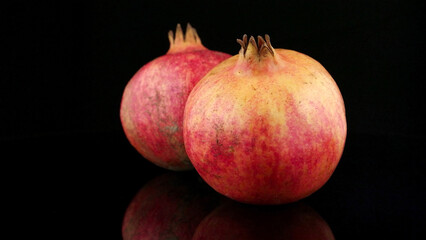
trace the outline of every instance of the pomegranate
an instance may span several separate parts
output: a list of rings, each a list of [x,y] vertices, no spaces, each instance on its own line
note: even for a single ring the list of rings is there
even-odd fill
[[[263,38],[258,36],[258,43],[252,36],[248,42],[246,34],[242,40],[236,40],[242,45],[239,54],[224,61],[211,70],[195,87],[188,98],[184,115],[184,140],[187,153],[193,165],[203,179],[218,192],[237,201],[254,204],[282,204],[296,201],[308,196],[323,186],[331,176],[341,158],[346,138],[347,129],[344,103],[337,84],[322,65],[307,55],[291,50],[273,48],[268,35]]]
[[[333,232],[325,220],[313,209],[309,206],[303,203],[298,203],[272,207],[245,205],[234,202],[228,202],[218,207],[203,219],[196,229],[192,240],[230,240],[239,239],[250,240],[265,239],[272,240],[276,239],[297,240],[335,240]]]
[[[170,48],[166,54],[153,60],[142,67],[131,79],[126,86],[123,93],[120,111],[121,122],[126,136],[134,148],[144,157],[158,166],[172,170],[187,170],[193,168],[186,154],[183,141],[182,131],[183,111],[188,96],[194,85],[212,68],[231,55],[209,50],[203,46],[195,29],[188,23],[184,37],[180,24],[178,24],[174,38],[171,30],[169,34]]]
[[[143,187],[139,191],[130,203],[125,213],[122,226],[122,235],[124,240],[158,239],[191,239],[194,233],[196,228],[203,218],[222,202],[221,196],[213,191],[208,186],[198,179],[198,175],[182,173],[171,172],[159,176],[150,181]]]

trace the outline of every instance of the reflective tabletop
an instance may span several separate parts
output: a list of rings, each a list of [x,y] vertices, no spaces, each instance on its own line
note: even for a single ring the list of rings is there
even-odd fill
[[[87,135],[45,136],[4,142],[4,146],[9,155],[13,175],[5,196],[18,206],[15,223],[27,225],[32,235],[43,236],[47,239],[190,239],[418,239],[424,231],[424,176],[424,139],[390,136],[349,135],[343,155],[337,168],[328,182],[314,194],[298,202],[279,206],[257,206],[239,203],[218,194],[203,181],[195,171],[174,172],[159,168],[146,160],[132,148],[123,134],[100,133]]]

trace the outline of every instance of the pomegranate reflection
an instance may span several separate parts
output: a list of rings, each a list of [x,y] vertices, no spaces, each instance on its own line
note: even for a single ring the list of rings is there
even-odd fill
[[[233,239],[250,240],[265,239],[272,240],[276,239],[285,240],[330,240],[334,239],[333,233],[328,225],[325,221],[317,212],[307,205],[302,203],[298,203],[281,206],[271,206],[265,207],[245,205],[234,202],[230,202],[219,207],[213,211],[199,224],[193,237],[193,240],[212,240],[216,239],[224,240]]]
[[[191,173],[168,173],[155,178],[149,182],[138,192],[129,205],[125,214],[122,227],[123,240],[131,240],[150,239],[154,240],[167,239],[191,239],[197,226],[206,215],[219,205],[221,197],[212,190],[193,172]]]

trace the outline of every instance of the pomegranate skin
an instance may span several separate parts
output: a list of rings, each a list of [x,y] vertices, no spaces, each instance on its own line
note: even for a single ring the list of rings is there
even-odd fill
[[[161,167],[172,170],[188,170],[193,168],[188,158],[184,148],[182,128],[184,106],[190,92],[196,83],[212,68],[231,55],[209,50],[202,45],[198,36],[193,28],[188,24],[185,37],[179,24],[173,39],[173,33],[169,31],[170,48],[166,55],[157,58],[143,66],[131,79],[126,86],[122,98],[120,113],[121,122],[126,136],[131,144],[144,158]]]
[[[268,36],[266,42],[259,36],[259,44],[252,37],[248,43],[246,35],[243,40],[238,40],[242,47],[239,54],[228,59],[215,67],[196,85],[188,98],[184,115],[184,140],[187,153],[193,165],[203,179],[213,188],[220,193],[239,202],[268,205],[294,202],[306,197],[321,188],[332,175],[342,155],[346,138],[347,129],[344,102],[338,87],[334,80],[322,65],[307,55],[291,50],[272,48]]]

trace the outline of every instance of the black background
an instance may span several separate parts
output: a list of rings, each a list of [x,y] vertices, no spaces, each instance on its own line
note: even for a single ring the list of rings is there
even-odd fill
[[[424,60],[425,52],[424,21],[425,3],[418,1],[261,1],[143,1],[18,1],[1,6],[4,63],[1,69],[0,105],[1,109],[0,141],[4,176],[5,195],[4,200],[9,200],[16,218],[11,225],[34,236],[56,239],[72,238],[77,239],[120,239],[120,227],[124,211],[131,198],[146,181],[165,171],[144,160],[128,143],[122,131],[119,116],[121,95],[127,82],[142,65],[166,52],[169,46],[167,32],[175,28],[177,23],[184,25],[189,21],[197,30],[206,48],[236,55],[240,47],[235,40],[244,34],[256,35],[270,34],[273,47],[291,49],[307,54],[322,63],[338,84],[345,102],[348,125],[348,137],[343,157],[333,177],[321,190],[307,200],[329,223],[337,239],[375,239],[382,238],[419,239],[424,223],[424,150],[425,146],[424,117]]]

